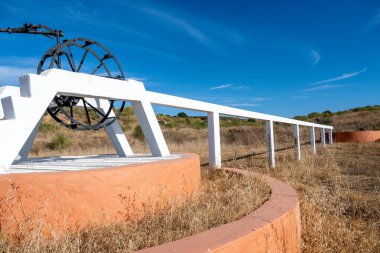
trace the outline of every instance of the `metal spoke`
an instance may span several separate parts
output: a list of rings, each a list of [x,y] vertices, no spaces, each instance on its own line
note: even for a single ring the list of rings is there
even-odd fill
[[[79,65],[76,71],[77,72],[79,72],[86,57],[89,51],[85,50],[85,53],[83,55]]]
[[[69,55],[70,57],[73,69],[74,73],[76,69],[76,66],[72,51],[70,46],[68,46]]]
[[[55,62],[56,66],[60,69],[61,68],[60,64],[56,58]]]
[[[70,115],[73,119],[74,116],[73,115],[73,106],[71,103],[70,110]],[[71,122],[72,123],[73,123],[72,119]]]
[[[97,71],[97,70],[101,69],[100,68],[103,64],[102,60],[101,63],[93,70],[91,74],[94,75]]]
[[[75,70],[72,64],[71,60],[68,55],[67,52],[64,52],[65,55],[69,64],[72,71],[75,72]]]
[[[105,117],[107,116],[103,114],[105,113],[103,113],[92,105],[86,101],[87,104],[98,113],[104,118]]]
[[[87,101],[86,102],[84,98],[82,98],[83,103],[87,118],[88,124],[91,125],[91,120],[90,119],[88,110],[86,104],[87,103],[90,105]]]

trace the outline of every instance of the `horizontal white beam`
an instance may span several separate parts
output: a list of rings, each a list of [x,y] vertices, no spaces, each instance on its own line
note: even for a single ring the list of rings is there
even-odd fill
[[[133,80],[119,80],[72,72],[55,69],[50,69],[42,73],[42,75],[28,74],[28,76],[36,82],[45,82],[54,83],[51,88],[56,90],[58,94],[67,95],[92,97],[119,100],[139,101],[144,100],[156,104],[166,106],[206,112],[215,112],[220,114],[240,117],[245,118],[249,118],[283,123],[329,129],[333,129],[333,127],[325,125],[318,124],[266,114],[250,111],[209,103],[180,97],[153,92],[146,91],[143,83]],[[30,95],[33,93],[32,80],[31,81],[29,87],[21,87],[21,92]],[[107,89],[103,89],[106,85]]]
[[[268,120],[276,122],[292,124],[293,125],[311,126],[328,129],[333,129],[333,127],[324,125],[317,124],[309,122],[302,121],[266,114],[250,111],[229,107],[210,103],[168,95],[154,92],[146,91],[147,97],[152,103],[161,105],[166,106],[186,109],[205,112],[217,112],[224,115],[235,116],[245,118],[249,118],[263,120],[268,121]]]

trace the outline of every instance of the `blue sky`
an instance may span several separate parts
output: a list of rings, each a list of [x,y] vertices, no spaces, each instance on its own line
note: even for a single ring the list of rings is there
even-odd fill
[[[15,27],[27,22],[44,24],[64,31],[66,38],[83,37],[93,38],[109,48],[118,57],[127,78],[135,78],[144,82],[149,90],[250,110],[289,117],[307,114],[313,111],[340,110],[361,106],[380,104],[380,1],[250,1],[246,0],[222,1],[76,1],[40,1],[0,0],[0,27]],[[0,33],[0,85],[17,84],[17,76],[22,73],[34,72],[41,57],[49,47],[54,46],[54,41],[41,36]],[[157,112],[170,113],[174,111],[157,107]]]

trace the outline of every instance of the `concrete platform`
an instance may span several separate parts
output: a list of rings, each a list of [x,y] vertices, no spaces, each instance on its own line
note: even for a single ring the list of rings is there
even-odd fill
[[[119,157],[116,155],[102,155],[80,156],[62,156],[52,157],[34,158],[30,158],[26,161],[16,163],[11,165],[10,169],[5,170],[5,173],[22,173],[45,172],[72,171],[94,169],[132,165],[143,164],[152,162],[173,160],[181,158],[182,154],[173,154],[163,157],[155,157],[150,154],[135,154],[135,155],[124,157]]]
[[[159,210],[163,208],[173,199],[183,200],[198,192],[200,188],[201,178],[199,157],[194,154],[178,154],[160,158],[144,155],[121,158],[113,156],[60,157],[31,159],[24,163],[14,165],[9,173],[0,175],[0,223],[1,233],[11,234],[26,233],[37,229],[51,237],[62,232],[75,231],[89,225],[111,224],[127,219],[141,218],[146,214],[146,210]]]

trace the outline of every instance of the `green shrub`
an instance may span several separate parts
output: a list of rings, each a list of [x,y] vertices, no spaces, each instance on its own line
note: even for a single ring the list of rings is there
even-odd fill
[[[327,125],[331,125],[333,122],[333,120],[331,118],[327,117],[320,117],[322,118],[317,118],[319,119],[315,120],[321,124]]]
[[[65,148],[69,146],[70,144],[70,143],[69,139],[65,136],[63,134],[59,133],[60,134],[55,135],[52,139],[48,144],[48,148],[52,149],[53,150],[60,150]]]
[[[307,116],[295,116],[294,119],[302,121],[308,121],[309,117]]]
[[[46,122],[42,122],[39,128],[40,133],[41,132],[46,132],[44,133],[51,132],[55,132],[59,129],[59,125],[57,124],[48,123]]]
[[[192,128],[198,129],[207,128],[207,122],[200,118],[196,117],[197,118],[190,118],[192,119],[188,121],[188,125]]]
[[[322,111],[322,116],[325,117],[329,117],[333,115],[333,113],[331,111],[327,110],[323,112]]]
[[[134,129],[132,135],[135,139],[142,140],[144,140],[145,137],[144,136],[142,129],[140,125],[137,125]]]
[[[182,118],[186,118],[187,116],[187,114],[183,112],[179,112],[181,113],[178,113],[178,117]]]
[[[176,125],[172,122],[167,122],[165,125],[166,128],[174,128],[175,126]]]
[[[317,112],[313,112],[307,115],[309,116],[307,117],[312,118],[319,117],[320,115],[321,114]]]
[[[121,124],[122,131],[125,132],[131,130],[131,125],[129,124]]]

